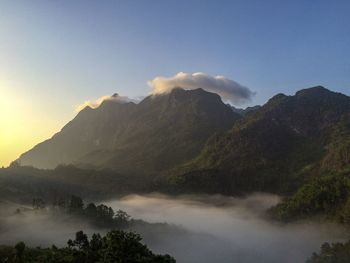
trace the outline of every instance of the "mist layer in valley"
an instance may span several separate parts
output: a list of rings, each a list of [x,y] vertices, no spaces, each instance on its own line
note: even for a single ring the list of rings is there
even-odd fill
[[[156,253],[167,253],[173,256],[179,263],[220,262],[254,263],[259,262],[279,263],[283,262],[292,263],[304,262],[314,251],[318,251],[321,244],[326,241],[342,241],[346,239],[343,229],[337,226],[307,222],[295,224],[284,225],[271,222],[264,217],[266,210],[280,201],[278,196],[263,194],[254,194],[244,198],[225,197],[218,195],[186,196],[172,197],[156,194],[150,195],[130,195],[120,199],[103,202],[115,210],[122,209],[134,218],[138,218],[154,224],[138,223],[131,230],[140,233],[143,237],[146,244]],[[1,205],[0,220],[0,244],[14,244],[19,241],[23,241],[32,246],[49,246],[53,244],[60,246],[64,245],[69,238],[73,238],[76,231],[81,230],[89,234],[96,232],[104,233],[108,230],[99,229],[82,220],[74,219],[64,214],[45,212],[34,212],[28,207],[20,207],[22,213],[15,213],[18,204],[2,204]]]

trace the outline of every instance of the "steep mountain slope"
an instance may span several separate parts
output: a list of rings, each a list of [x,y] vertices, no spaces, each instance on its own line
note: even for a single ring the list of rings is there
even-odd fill
[[[237,108],[233,106],[231,106],[232,110],[237,113],[241,115],[242,116],[244,116],[249,113],[253,112],[257,110],[262,107],[259,105],[255,105],[257,106],[248,107],[244,109],[242,108]]]
[[[131,103],[118,103],[111,101],[105,101],[96,109],[87,107],[80,111],[74,119],[64,126],[62,130],[56,134],[50,139],[43,142],[37,145],[32,149],[21,155],[18,161],[23,165],[28,165],[40,168],[53,168],[60,164],[69,164],[88,153],[95,150],[108,147],[115,142],[115,138],[125,131],[126,123],[130,114],[135,108],[137,104]]]
[[[268,101],[265,105],[234,125],[233,129],[221,136],[216,136],[209,141],[199,156],[192,162],[183,168],[176,171],[176,175],[171,178],[172,183],[178,187],[188,188],[192,190],[199,188],[206,191],[229,193],[240,191],[258,191],[285,192],[294,191],[308,176],[321,173],[323,168],[335,166],[340,169],[349,164],[349,158],[344,156],[346,151],[342,149],[343,153],[337,160],[337,166],[329,153],[330,149],[340,148],[341,142],[335,142],[335,137],[342,141],[342,136],[336,135],[340,125],[350,116],[350,98],[342,94],[332,92],[322,87],[315,87],[299,91],[293,96],[278,94]],[[341,125],[345,131],[347,126]]]
[[[31,165],[43,168],[53,168],[61,163],[74,164],[83,167],[112,168],[125,173],[147,173],[164,170],[180,164],[194,157],[199,153],[207,139],[215,133],[229,129],[240,116],[232,111],[229,106],[223,103],[218,95],[200,89],[188,91],[177,88],[166,94],[147,97],[138,104],[130,103],[118,103],[111,101],[105,101],[96,109],[86,108],[82,111],[58,133],[50,139],[38,145],[20,157],[19,162],[23,165]]]

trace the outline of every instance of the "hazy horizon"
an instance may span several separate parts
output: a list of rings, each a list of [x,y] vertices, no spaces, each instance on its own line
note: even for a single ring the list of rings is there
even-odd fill
[[[267,263],[302,263],[326,241],[332,242],[346,240],[347,235],[343,228],[334,224],[308,221],[293,223],[286,225],[277,223],[264,218],[265,211],[280,201],[280,197],[275,195],[260,193],[254,193],[243,198],[230,197],[219,195],[184,195],[175,197],[156,193],[145,195],[129,195],[122,198],[103,202],[115,210],[122,209],[136,219],[141,219],[151,223],[162,223],[155,228],[150,225],[142,224],[131,230],[136,231],[143,236],[143,240],[154,252],[163,254],[167,253],[175,257],[178,263],[209,263],[216,262],[229,263],[233,261],[241,263],[254,263],[258,262]],[[94,233],[104,234],[107,230],[99,228],[81,219],[75,219],[68,215],[56,212],[52,214],[47,211],[25,211],[19,214],[14,213],[16,205],[12,203],[12,209],[7,210],[1,207],[0,220],[1,225],[0,232],[0,243],[14,244],[19,240],[25,241],[27,245],[47,247],[53,244],[60,247],[65,245],[68,239],[73,237],[76,231],[82,230],[90,236]]]

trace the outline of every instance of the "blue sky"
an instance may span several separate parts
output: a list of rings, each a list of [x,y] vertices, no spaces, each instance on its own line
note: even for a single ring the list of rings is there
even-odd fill
[[[172,76],[179,72],[203,72],[213,75],[223,75],[248,87],[257,94],[249,105],[261,104],[276,93],[292,94],[299,89],[316,85],[323,85],[331,89],[350,95],[350,1],[280,1],[169,1],[165,0],[95,1],[79,1],[1,0],[0,5],[0,89],[8,100],[15,98],[39,116],[35,118],[36,123],[48,123],[53,127],[48,133],[55,131],[75,115],[74,107],[81,102],[117,92],[132,97],[146,95],[150,92],[146,82],[157,76]]]

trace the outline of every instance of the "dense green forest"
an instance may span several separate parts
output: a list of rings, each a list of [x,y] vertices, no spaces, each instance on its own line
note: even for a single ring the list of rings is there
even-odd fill
[[[115,211],[110,207],[103,204],[96,204],[92,202],[85,204],[83,200],[79,196],[73,195],[67,198],[62,196],[50,201],[41,198],[34,198],[32,201],[32,209],[28,210],[28,207],[15,209],[15,216],[25,218],[31,214],[49,216],[48,220],[66,215],[65,219],[67,224],[70,220],[81,223],[86,222],[95,229],[103,231],[108,230],[109,232],[103,237],[99,234],[92,234],[90,241],[87,235],[81,231],[77,232],[75,240],[69,240],[66,247],[57,247],[53,245],[50,247],[28,247],[21,241],[14,247],[0,244],[0,263],[29,263],[33,262],[64,263],[72,262],[76,263],[103,262],[126,262],[124,263],[143,262],[158,263],[165,262],[176,262],[173,258],[167,255],[163,256],[154,254],[141,242],[142,238],[133,229],[147,228],[151,234],[160,230],[165,233],[168,231],[178,231],[175,226],[171,227],[164,223],[151,223],[138,219],[134,219],[124,211],[120,210]]]
[[[325,243],[321,246],[321,250],[320,253],[314,253],[311,258],[306,261],[306,263],[348,263],[350,258],[350,241],[349,241],[345,243],[335,243],[330,245],[329,243]]]
[[[53,201],[52,205],[47,205],[44,199],[38,198],[34,198],[32,204],[34,210],[44,210],[47,212],[56,213],[56,212],[68,214],[73,216],[87,221],[91,224],[97,227],[103,228],[114,229],[124,229],[132,227],[133,224],[139,220],[132,219],[125,211],[119,210],[115,212],[112,208],[102,204],[97,205],[92,202],[85,205],[82,199],[78,196],[72,195],[68,200],[64,198],[58,198]],[[22,213],[18,208],[17,213]]]
[[[67,215],[74,219],[77,219],[81,222],[86,222],[98,229],[108,229],[131,230],[140,226],[147,227],[152,231],[156,231],[160,228],[163,228],[163,231],[177,231],[178,234],[181,230],[175,226],[171,226],[166,223],[150,223],[141,219],[132,218],[128,213],[120,209],[114,212],[113,208],[104,204],[96,204],[93,202],[85,203],[81,197],[73,195],[68,198],[62,197],[54,199],[51,204],[47,200],[40,198],[34,198],[32,201],[32,205],[33,211],[37,213],[50,214],[54,216]],[[20,216],[23,212],[24,217],[28,211],[26,210],[22,211],[19,207],[16,211],[16,214]]]
[[[271,210],[272,213],[277,219],[288,222],[303,219],[309,219],[315,217],[320,217],[324,219],[346,224],[350,226],[350,172],[345,172],[341,174],[320,177],[312,180],[300,188],[293,196],[286,199]]]
[[[255,191],[264,191],[286,195],[290,195],[296,192],[300,187],[313,178],[341,171],[350,165],[350,98],[342,94],[332,92],[322,87],[316,87],[299,91],[293,96],[287,96],[283,94],[276,95],[260,108],[248,114],[243,118],[235,123],[231,129],[225,133],[216,135],[210,138],[202,151],[195,159],[180,167],[174,168],[169,180],[176,188],[199,192],[218,192],[226,194],[247,193]]]
[[[126,232],[119,230],[112,230],[104,236],[97,234],[93,234],[90,240],[82,231],[77,232],[74,240],[68,240],[66,247],[58,248],[55,246],[48,248],[35,247],[37,248],[27,247],[22,241],[13,246],[0,246],[0,263],[35,263],[39,262],[52,263],[91,263],[95,262],[108,263],[113,263],[117,262],[124,263],[175,263],[175,261],[170,255],[157,255],[152,252],[145,245],[141,243],[141,237],[137,234],[130,232]]]
[[[131,174],[125,175],[109,169],[98,170],[77,168],[71,165],[67,166],[62,165],[52,170],[47,170],[26,166],[20,166],[14,163],[9,168],[0,168],[0,197],[4,200],[11,200],[26,203],[30,203],[34,197],[40,197],[44,199],[48,202],[52,202],[59,197],[68,197],[72,195],[78,195],[85,199],[99,200],[114,197],[119,197],[131,193],[143,193],[155,190],[155,186],[150,177],[144,177]]]

